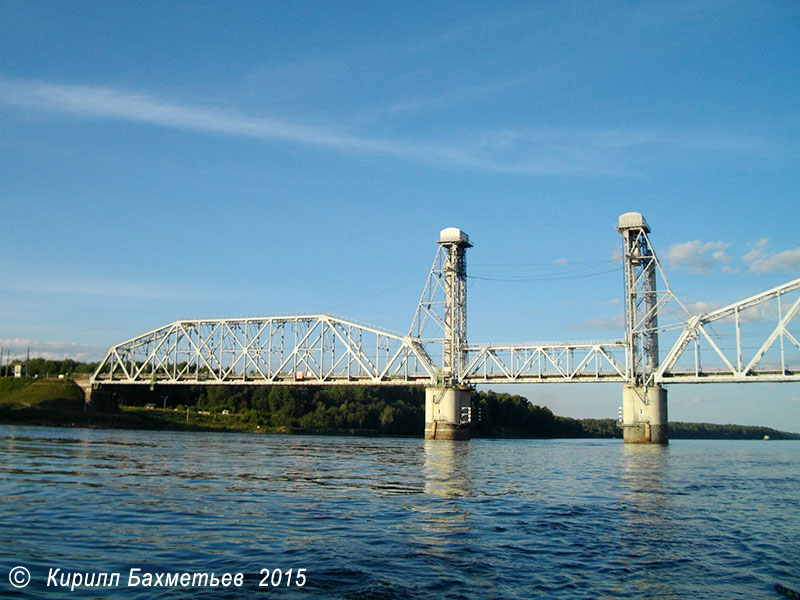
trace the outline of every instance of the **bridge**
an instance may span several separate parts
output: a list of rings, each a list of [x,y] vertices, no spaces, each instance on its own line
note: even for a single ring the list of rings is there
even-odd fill
[[[120,385],[416,385],[426,386],[425,437],[431,439],[468,439],[471,414],[469,389],[476,384],[621,382],[623,389],[622,429],[627,443],[666,443],[668,439],[666,384],[785,382],[800,380],[800,334],[792,331],[800,306],[800,278],[724,307],[694,315],[673,292],[650,240],[650,226],[639,212],[621,214],[616,228],[623,242],[625,329],[622,339],[571,343],[469,344],[467,337],[467,249],[472,246],[466,233],[454,227],[441,230],[434,260],[408,333],[392,332],[329,314],[223,319],[178,320],[111,347],[90,380],[93,390]],[[662,360],[659,347],[670,336],[675,339]],[[753,322],[759,322],[758,331],[742,333]]]

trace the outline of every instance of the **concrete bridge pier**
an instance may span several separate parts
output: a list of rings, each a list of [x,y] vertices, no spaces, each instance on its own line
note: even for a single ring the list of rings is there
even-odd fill
[[[84,400],[87,407],[91,405],[93,397],[93,385],[89,379],[76,378],[72,378],[72,380],[75,384],[81,388],[84,394]]]
[[[436,440],[470,440],[470,417],[462,418],[463,414],[470,412],[462,410],[471,407],[471,396],[469,390],[452,387],[443,387],[439,388],[425,388],[425,439]]]
[[[625,443],[644,443],[667,444],[669,439],[667,405],[667,390],[660,386],[652,386],[647,388],[625,384],[623,388],[623,407],[622,417],[623,439]]]

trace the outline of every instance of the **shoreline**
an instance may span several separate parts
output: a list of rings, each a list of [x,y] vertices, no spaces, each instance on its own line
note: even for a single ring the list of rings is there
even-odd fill
[[[348,396],[328,399],[327,405],[318,400],[327,390],[313,390],[313,400],[302,407],[293,395],[297,390],[276,390],[278,399],[270,404],[265,401],[257,408],[250,405],[236,413],[221,402],[216,407],[191,403],[194,399],[187,395],[181,398],[172,398],[150,391],[133,390],[142,396],[109,398],[93,408],[86,404],[84,391],[74,380],[29,378],[0,380],[0,424],[105,429],[154,430],[302,435],[390,437],[423,437],[421,398],[414,398],[413,390],[403,395],[394,390],[395,397],[377,391],[366,399]],[[471,437],[477,439],[619,439],[623,435],[614,419],[574,419],[554,415],[549,409],[530,404],[524,397],[480,392],[473,395],[473,404],[483,408],[484,418],[473,423]],[[767,427],[725,424],[669,422],[670,439],[697,439],[800,440],[800,434],[782,431]],[[331,415],[362,417],[333,422]],[[170,402],[171,406],[156,408],[152,400]],[[405,418],[400,424],[395,417],[405,411]],[[129,405],[119,406],[124,398]],[[177,402],[181,399],[187,401],[186,406]]]
[[[187,424],[165,418],[162,413],[175,412],[162,409],[126,408],[117,413],[107,413],[90,410],[49,410],[31,407],[27,408],[10,409],[6,406],[0,406],[0,425],[118,430],[171,431],[206,433],[235,433],[265,435],[307,435],[332,437],[423,438],[423,434],[389,434],[370,429],[320,429],[297,427],[265,427],[238,422],[237,415],[200,415],[212,418],[212,422],[191,422]],[[681,430],[687,426],[716,428],[725,426],[712,424],[671,422],[670,429],[675,430],[670,440],[715,440],[764,441],[763,437],[748,436],[744,434],[723,436],[710,434],[684,435]],[[513,434],[503,435],[485,435],[475,432],[471,439],[621,439],[621,435],[615,436],[590,435],[572,436],[542,436]],[[769,429],[768,441],[800,441],[800,434]],[[746,430],[750,428],[768,429],[750,426],[736,426]]]

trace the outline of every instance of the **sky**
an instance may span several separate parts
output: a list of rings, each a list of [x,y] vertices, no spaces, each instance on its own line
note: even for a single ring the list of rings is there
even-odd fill
[[[333,313],[398,332],[407,332],[444,227],[457,227],[469,233],[468,333],[470,342],[621,339],[623,285],[617,219],[625,211],[643,212],[672,290],[686,306],[701,313],[800,277],[800,5],[791,1],[561,2],[37,2],[0,0],[0,255],[0,345],[11,354],[99,360],[110,346],[178,319]],[[670,420],[765,425],[800,433],[800,383],[673,386],[669,388]],[[505,386],[567,417],[615,417],[622,398],[619,384]]]

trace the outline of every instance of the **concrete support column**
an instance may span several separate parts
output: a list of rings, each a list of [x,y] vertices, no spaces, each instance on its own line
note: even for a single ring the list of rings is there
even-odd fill
[[[470,391],[451,387],[444,388],[425,388],[425,439],[438,440],[470,440],[470,423],[461,423],[462,408],[471,406]]]
[[[647,388],[625,384],[623,388],[623,438],[625,443],[648,443],[667,444],[669,438],[667,404],[667,390],[660,386],[655,386]]]

